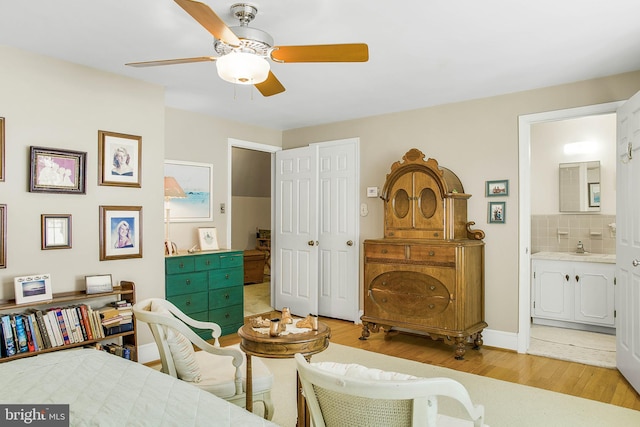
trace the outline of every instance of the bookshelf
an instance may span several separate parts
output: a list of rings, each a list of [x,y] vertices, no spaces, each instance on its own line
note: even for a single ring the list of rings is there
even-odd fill
[[[75,291],[58,293],[54,293],[52,300],[43,301],[21,304],[16,304],[15,299],[5,300],[0,300],[0,313],[5,314],[22,314],[26,309],[41,307],[59,307],[63,308],[77,304],[85,304],[90,305],[91,300],[106,299],[112,298],[114,301],[120,299],[135,304],[135,283],[127,281],[121,281],[120,286],[114,286],[113,291],[94,294],[88,294],[84,291]],[[40,349],[38,351],[18,353],[12,356],[0,357],[0,363],[50,352],[84,346],[118,338],[122,338],[122,345],[128,344],[133,346],[135,350],[130,360],[137,361],[137,342],[135,324],[135,319],[133,319],[133,329],[130,331],[109,335],[104,338],[87,340],[81,342],[71,343],[56,347]]]

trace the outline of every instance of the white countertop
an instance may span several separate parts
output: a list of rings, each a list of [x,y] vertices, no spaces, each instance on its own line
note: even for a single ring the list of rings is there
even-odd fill
[[[582,254],[563,252],[538,252],[532,254],[530,258],[534,259],[549,260],[568,261],[591,262],[616,264],[616,254],[599,254],[587,252]]]

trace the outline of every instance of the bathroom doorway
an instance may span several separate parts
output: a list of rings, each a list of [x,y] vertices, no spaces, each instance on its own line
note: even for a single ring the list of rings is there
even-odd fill
[[[553,111],[522,116],[519,119],[520,160],[519,165],[520,174],[519,178],[519,192],[521,196],[519,202],[520,255],[519,264],[519,314],[518,352],[526,353],[530,345],[531,329],[531,254],[534,242],[531,234],[532,228],[532,210],[534,186],[539,189],[538,183],[534,183],[532,177],[536,175],[533,171],[532,153],[534,149],[532,139],[532,127],[539,123],[546,123],[614,113],[621,103],[616,102],[603,104],[564,110]],[[559,188],[555,183],[551,189],[548,185],[541,191],[548,191]],[[615,135],[613,135],[612,150],[615,154]],[[548,203],[558,203],[559,198],[556,198]],[[611,182],[615,184],[615,170]],[[615,160],[610,167],[615,168]],[[563,149],[559,146],[558,151]],[[613,205],[615,210],[615,200]]]
[[[272,179],[273,173],[273,155],[280,147],[237,140],[229,138],[229,159],[230,183],[228,209],[229,220],[227,224],[232,248],[245,251],[245,280],[244,287],[245,301],[244,306],[245,316],[270,312],[272,307],[271,294],[271,276],[270,272],[271,254],[265,238],[273,227]]]

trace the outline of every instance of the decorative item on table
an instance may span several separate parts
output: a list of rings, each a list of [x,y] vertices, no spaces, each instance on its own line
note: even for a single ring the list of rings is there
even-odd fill
[[[285,324],[291,324],[293,323],[293,319],[291,315],[289,307],[283,307],[282,310],[282,323]]]
[[[52,295],[51,278],[50,274],[38,274],[29,276],[17,277],[14,279],[15,299],[17,304],[52,300]]]
[[[169,233],[170,223],[170,200],[174,198],[185,198],[187,197],[184,191],[175,178],[170,176],[164,176],[164,186],[165,208],[166,216],[165,243],[165,255],[174,255],[177,251],[177,246],[170,239]]]
[[[281,329],[280,322],[280,318],[270,319],[269,335],[273,337],[279,336],[281,332],[280,327]]]
[[[200,249],[203,251],[218,250],[219,248],[217,238],[217,229],[214,227],[209,227],[207,228],[199,228],[198,233],[200,245]]]
[[[305,317],[305,318],[300,320],[296,322],[296,327],[299,328],[308,328],[312,330],[318,330],[318,316],[316,315],[310,314]]]
[[[111,274],[105,274],[99,275],[85,276],[86,294],[93,294],[104,293],[113,291],[113,285],[112,278]]]
[[[252,328],[269,328],[270,326],[270,319],[264,319],[260,316],[249,319],[251,324]]]

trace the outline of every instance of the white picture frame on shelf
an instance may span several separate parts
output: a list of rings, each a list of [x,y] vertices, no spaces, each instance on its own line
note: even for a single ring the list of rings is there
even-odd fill
[[[112,275],[110,274],[99,275],[85,276],[86,294],[90,295],[91,294],[105,293],[112,292],[113,288]]]
[[[215,227],[210,227],[206,228],[198,228],[199,243],[201,251],[206,251],[219,250],[219,247],[217,239],[217,231]]]
[[[15,299],[17,304],[23,304],[44,301],[49,301],[53,299],[51,283],[51,276],[48,274],[40,274],[18,277],[14,278]]]

